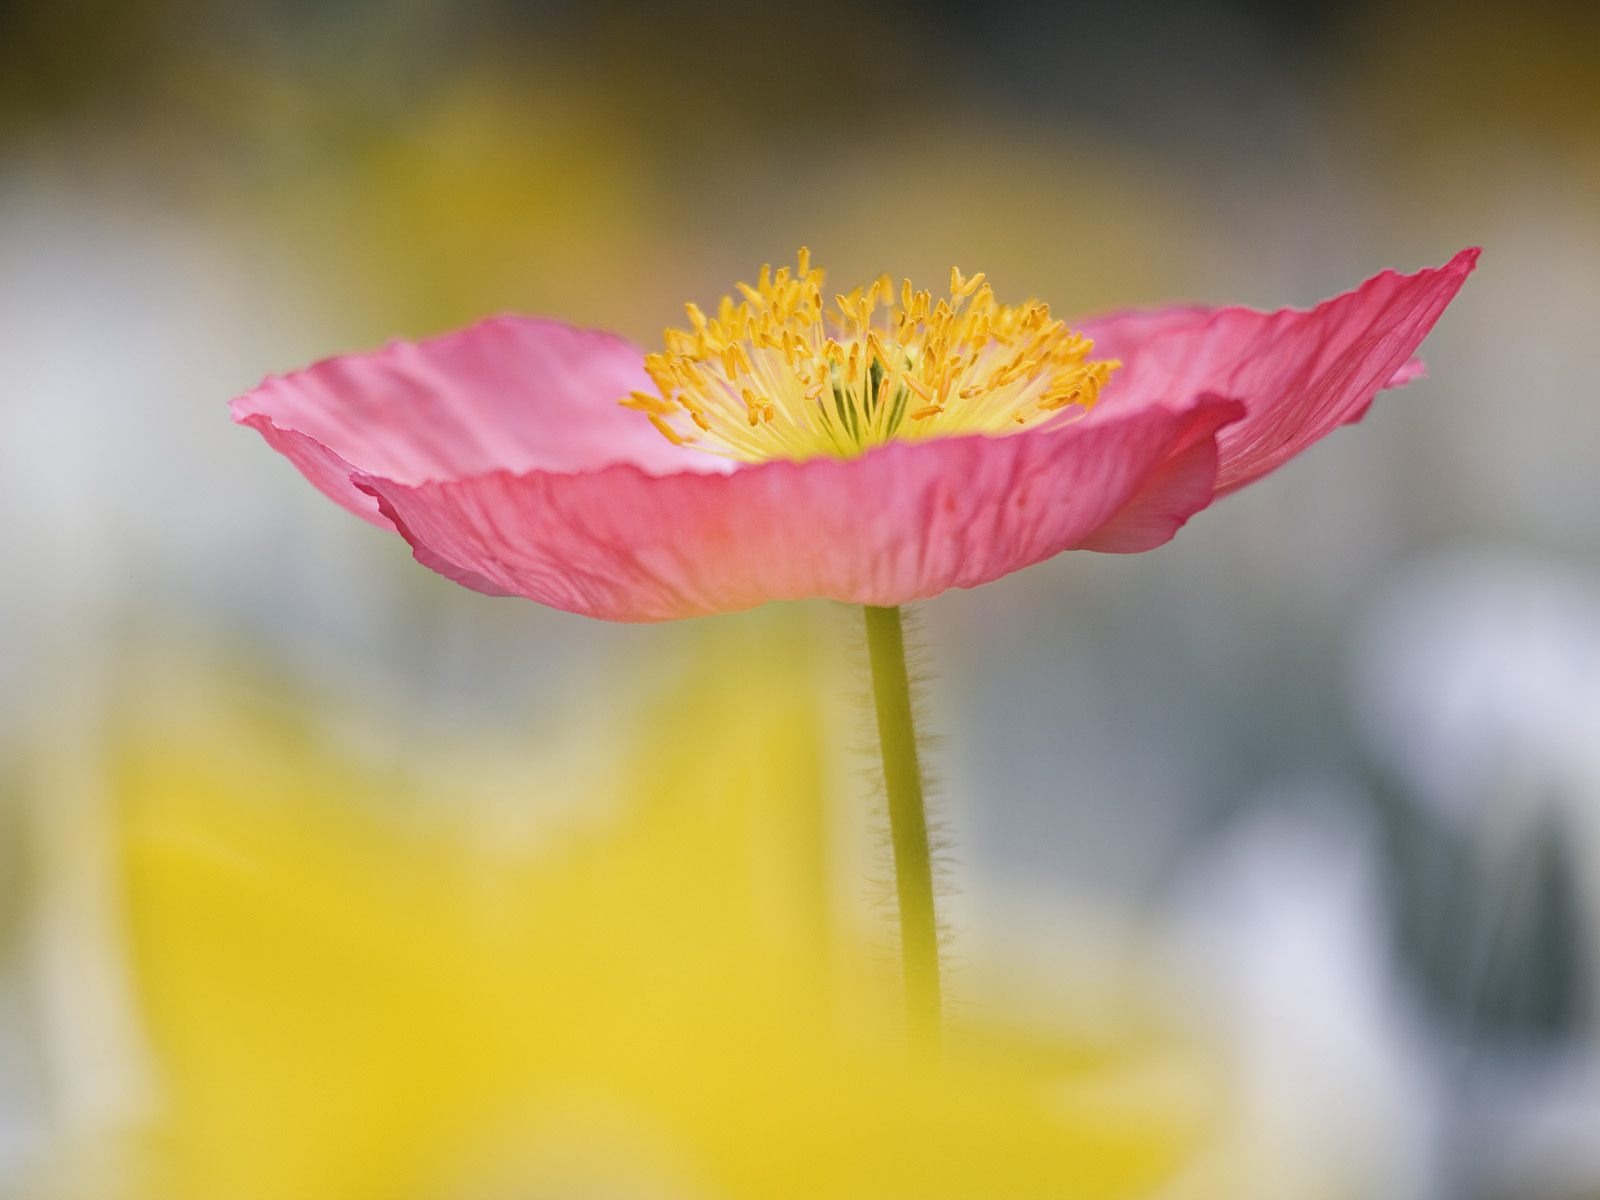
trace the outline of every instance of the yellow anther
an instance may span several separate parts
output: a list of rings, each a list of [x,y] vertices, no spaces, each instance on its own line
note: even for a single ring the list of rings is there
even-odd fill
[[[762,418],[762,411],[765,403],[749,388],[741,389],[741,395],[746,407],[746,413],[748,424],[753,427],[759,424]]]
[[[647,415],[652,425],[671,442],[676,445],[684,445],[684,439],[660,416],[652,413]]]
[[[637,391],[633,391],[620,402],[624,407],[632,408],[642,412],[669,415],[677,410],[677,405],[661,397]]]

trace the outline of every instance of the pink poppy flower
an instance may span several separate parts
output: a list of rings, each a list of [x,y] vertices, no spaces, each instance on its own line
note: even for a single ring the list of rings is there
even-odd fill
[[[620,337],[542,319],[500,316],[442,337],[334,359],[267,381],[232,403],[233,420],[254,427],[326,495],[375,525],[399,532],[422,564],[482,593],[523,596],[571,612],[620,621],[653,621],[744,609],[767,601],[819,597],[883,608],[990,581],[1069,549],[1134,552],[1157,548],[1210,501],[1254,481],[1366,411],[1376,394],[1421,374],[1413,354],[1476,264],[1478,249],[1464,250],[1443,266],[1407,275],[1388,271],[1310,310],[1178,307],[1106,316],[1069,329],[1041,304],[1001,305],[981,276],[953,275],[949,299],[882,279],[825,303],[821,275],[802,250],[797,270],[768,271],[708,317],[689,305],[690,329],[668,331],[664,352],[650,355]]]

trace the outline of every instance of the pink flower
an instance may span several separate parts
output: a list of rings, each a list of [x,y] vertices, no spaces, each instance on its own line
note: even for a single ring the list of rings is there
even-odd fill
[[[540,319],[500,316],[448,336],[330,360],[272,379],[232,403],[233,420],[254,427],[324,493],[366,520],[404,536],[419,562],[468,587],[611,620],[652,621],[743,609],[771,600],[819,597],[886,607],[988,582],[1069,549],[1138,552],[1164,544],[1196,511],[1276,468],[1339,426],[1360,419],[1378,391],[1410,382],[1422,369],[1412,356],[1478,261],[1470,248],[1443,266],[1407,275],[1387,271],[1309,311],[1182,307],[1112,315],[1068,329],[1041,305],[1000,306],[981,277],[954,275],[949,301],[880,280],[822,307],[821,277],[802,252],[798,271],[769,272],[709,319],[690,305],[691,329],[668,331],[666,352],[649,356],[623,338]]]

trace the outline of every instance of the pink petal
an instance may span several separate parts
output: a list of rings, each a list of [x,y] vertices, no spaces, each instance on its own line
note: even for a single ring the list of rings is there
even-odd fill
[[[826,597],[852,603],[893,605],[983,583],[1071,548],[1093,543],[1105,549],[1142,550],[1162,543],[1213,494],[1217,431],[1242,412],[1234,402],[1203,396],[1181,409],[1156,405],[1003,438],[977,436],[888,445],[857,459],[766,462],[719,474],[651,475],[636,465],[616,465],[577,475],[540,470],[417,483],[368,474],[356,477],[427,565],[562,609],[613,620],[650,621],[737,610],[772,600]]]
[[[1154,548],[1170,540],[1189,517],[1209,505],[1214,498],[1219,459],[1219,431],[1203,423],[1195,423],[1161,463],[1143,481],[1136,492],[1114,517],[1081,544],[1080,548],[1111,553],[1135,553]],[[1227,407],[1230,423],[1242,415],[1242,407],[1235,401],[1206,396],[1205,402]]]
[[[376,352],[328,359],[296,373],[270,378],[232,404],[233,419],[256,429],[327,495],[364,518],[387,527],[372,498],[349,483],[352,472],[366,472],[411,485],[497,471],[573,471],[626,462],[650,473],[727,470],[716,458],[669,444],[639,415],[614,403],[630,391],[653,388],[642,369],[643,352],[622,338],[546,320],[505,316],[486,320],[457,333],[415,343],[397,341]]]
[[[1186,307],[1123,314],[1085,323],[1082,330],[1096,341],[1096,355],[1120,358],[1125,364],[1104,391],[1100,405],[1111,412],[1158,402],[1177,402],[1206,393],[1232,397],[1244,404],[1245,418],[1221,431],[1217,494],[1233,491],[1271,471],[1345,423],[1360,420],[1379,390],[1408,383],[1423,372],[1412,356],[1477,263],[1478,248],[1460,251],[1447,265],[1405,276],[1389,270],[1309,311],[1287,309],[1268,313],[1241,307],[1213,309]]]

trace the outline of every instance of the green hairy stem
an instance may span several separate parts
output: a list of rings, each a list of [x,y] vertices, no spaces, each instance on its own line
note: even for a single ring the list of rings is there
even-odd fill
[[[907,672],[903,628],[898,607],[864,607],[872,682],[890,820],[909,1036],[914,1046],[927,1053],[937,1051],[942,1029],[939,935],[935,904],[935,887],[909,677]]]

